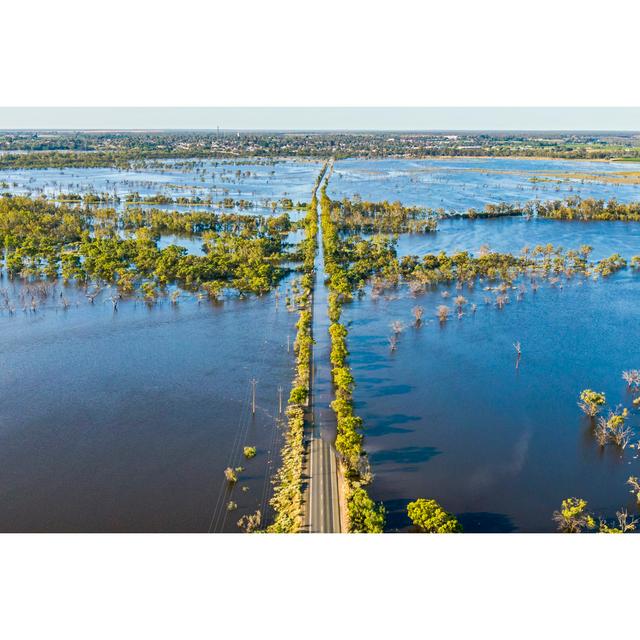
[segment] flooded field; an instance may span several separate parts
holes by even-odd
[[[216,302],[203,295],[170,289],[147,302],[140,293],[122,297],[115,286],[102,285],[94,300],[89,299],[97,289],[42,279],[13,277],[4,269],[0,275],[0,360],[0,394],[0,531],[193,532],[238,531],[238,518],[260,509],[265,521],[270,517],[271,480],[277,467],[282,439],[282,413],[290,390],[294,363],[293,344],[297,314],[286,310],[285,297],[295,273],[286,277],[275,292],[239,298],[233,291],[223,291]],[[252,201],[247,214],[272,212],[271,201],[308,200],[319,164],[312,162],[220,162],[200,160],[158,163],[145,170],[89,169],[24,170],[1,173],[2,190],[16,194],[113,193],[124,199],[127,194],[210,197],[215,201],[227,195]],[[156,243],[159,250],[176,243],[195,256],[204,256],[202,236],[163,235]],[[236,484],[226,482],[225,468],[238,469]],[[252,382],[255,378],[256,413],[251,412]],[[246,459],[244,446],[256,447],[256,457]],[[301,235],[292,231],[289,240],[295,244]]]
[[[237,531],[237,519],[258,510],[269,520],[268,500],[282,442],[280,392],[286,405],[294,370],[293,340],[297,315],[286,310],[288,275],[277,292],[241,298],[226,289],[217,302],[183,291],[173,303],[165,290],[149,305],[138,295],[126,297],[113,309],[114,288],[105,285],[92,303],[83,287],[42,280],[9,279],[6,269],[1,279],[0,344],[0,531]],[[610,407],[631,402],[622,371],[639,367],[640,274],[630,267],[607,278],[565,277],[540,281],[537,291],[525,277],[508,294],[509,302],[497,308],[492,282],[444,286],[417,295],[404,285],[375,296],[368,285],[366,294],[343,307],[355,385],[355,411],[364,420],[364,443],[374,476],[369,493],[387,508],[386,531],[408,531],[407,503],[420,497],[435,498],[471,532],[554,531],[552,512],[569,496],[585,497],[595,515],[611,519],[620,507],[636,510],[625,479],[640,474],[639,448],[598,447],[592,424],[576,405],[585,387],[605,392]],[[332,198],[353,197],[460,211],[490,203],[582,196],[640,201],[640,185],[551,177],[563,171],[572,176],[614,173],[621,168],[609,163],[525,160],[338,160],[327,191]],[[215,211],[224,197],[250,202],[245,213],[282,213],[281,200],[308,201],[321,163],[308,161],[246,162],[156,161],[141,169],[65,169],[0,171],[2,190],[18,194],[115,193],[123,209],[127,195],[210,198]],[[437,232],[399,235],[397,255],[492,251],[519,253],[524,247],[552,244],[568,250],[591,245],[593,261],[618,253],[628,261],[640,252],[640,224],[615,221],[585,222],[514,218],[476,220],[455,217],[439,220]],[[166,234],[152,241],[160,249],[180,244],[194,260],[206,255],[202,236]],[[325,360],[317,385],[327,409],[330,400],[329,343],[325,334],[314,357]],[[439,323],[436,308],[459,295],[466,297],[463,312]],[[321,276],[317,280],[315,329],[327,331],[320,313],[329,303]],[[402,322],[396,350],[389,349],[392,322]],[[411,312],[416,305],[424,306],[424,322],[416,327]],[[223,470],[240,468],[236,484],[226,482]],[[287,232],[290,244],[303,240],[303,229]],[[256,380],[256,414],[251,413],[252,380]],[[256,446],[256,457],[245,459],[244,446]],[[633,410],[629,422],[638,432],[638,411]],[[515,358],[514,343],[521,343],[522,357]],[[304,214],[293,208],[291,219]]]
[[[550,244],[566,249],[577,249],[582,245],[590,245],[593,249],[592,258],[597,260],[617,252],[627,259],[640,253],[640,224],[621,221],[574,221],[513,217],[483,220],[471,220],[460,217],[438,221],[438,232],[423,234],[402,234],[398,236],[397,250],[399,255],[423,255],[428,253],[468,251],[477,255],[482,247],[489,247],[490,251],[518,253],[524,248]]]
[[[0,171],[0,191],[35,197],[42,194],[53,197],[61,193],[88,194],[109,194],[122,200],[116,207],[125,207],[124,201],[129,194],[138,194],[143,198],[159,194],[171,198],[189,197],[205,199],[209,198],[216,204],[226,198],[251,202],[250,211],[254,213],[268,213],[271,209],[271,202],[287,197],[295,203],[308,200],[310,187],[323,163],[312,161],[272,161],[241,160],[177,160],[147,161],[145,165],[135,169],[95,168],[27,169]],[[154,205],[152,206],[186,211],[193,208],[181,205]],[[226,210],[235,211],[236,207],[228,206]]]
[[[399,200],[406,205],[417,205],[435,209],[462,212],[472,207],[481,208],[487,203],[510,202],[524,202],[536,199],[561,199],[571,196],[591,197],[605,199],[615,198],[622,202],[640,199],[640,184],[615,184],[594,180],[594,174],[600,174],[605,178],[621,172],[636,172],[640,170],[639,163],[613,163],[581,161],[489,158],[491,159],[366,160],[350,159],[337,161],[328,193],[334,200],[359,194],[363,200],[375,201],[386,200],[392,201]]]
[[[583,496],[599,516],[612,519],[619,508],[637,509],[625,480],[640,471],[637,448],[598,447],[591,424],[577,405],[579,393],[587,387],[605,392],[610,406],[632,403],[622,371],[638,367],[640,304],[640,275],[629,270],[596,282],[579,277],[541,285],[536,292],[524,278],[522,293],[509,292],[509,303],[499,310],[485,287],[493,283],[481,282],[472,289],[440,286],[425,294],[414,296],[404,287],[377,298],[370,295],[345,307],[345,318],[349,326],[351,360],[357,384],[354,399],[365,426],[365,441],[375,476],[371,496],[386,503],[388,530],[404,530],[409,525],[405,504],[416,497],[433,497],[455,514],[468,532],[553,531],[552,513],[566,496]],[[518,252],[526,244],[553,242],[570,249],[586,243],[594,246],[594,259],[619,251],[627,259],[640,252],[640,236],[633,225],[622,223],[585,223],[510,219],[495,221],[446,220],[441,234],[400,237],[400,251],[419,255],[425,252],[472,250],[488,243],[493,250]],[[454,312],[446,323],[438,322],[437,306],[451,303],[458,294],[467,299],[461,319]],[[394,320],[405,324],[395,351],[390,351],[389,338]],[[416,328],[411,308],[423,305],[425,322]],[[638,411],[631,411],[630,423],[638,431]],[[522,356],[518,361],[513,344],[521,342]]]

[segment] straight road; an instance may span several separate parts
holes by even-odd
[[[318,232],[318,248],[315,265],[315,278],[312,307],[313,311],[312,332],[313,338],[310,395],[309,425],[307,431],[307,489],[305,499],[305,530],[314,533],[341,533],[340,502],[338,484],[338,464],[334,444],[336,433],[336,424],[335,415],[330,405],[334,397],[331,373],[328,307],[328,291],[325,285],[324,254],[322,244],[322,230],[320,221]]]

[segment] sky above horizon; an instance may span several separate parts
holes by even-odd
[[[191,129],[268,130],[327,131],[336,130],[376,130],[435,131],[441,130],[538,131],[640,131],[640,107],[0,107],[0,130],[25,129],[115,129]]]

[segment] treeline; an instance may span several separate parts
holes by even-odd
[[[203,132],[60,133],[45,136],[34,133],[0,135],[0,148],[8,153],[0,157],[6,168],[29,168],[49,166],[112,166],[117,162],[125,163],[150,158],[204,158],[208,157],[255,158],[301,157],[330,158],[362,157],[367,158],[396,157],[414,158],[435,157],[542,157],[576,159],[640,159],[640,148],[632,135],[601,136],[590,134],[546,134],[542,136],[533,134],[459,133],[455,135],[429,132],[408,132],[389,135],[389,132],[338,132],[316,133],[266,132],[262,133],[242,132]],[[10,153],[23,150],[28,153]]]
[[[283,448],[281,452],[281,465],[274,478],[274,494],[270,502],[275,512],[274,522],[267,528],[270,533],[298,533],[302,525],[302,482],[304,451],[304,414],[309,401],[312,348],[312,295],[318,227],[317,214],[317,190],[326,170],[325,164],[316,181],[304,221],[305,237],[301,246],[302,264],[301,292],[297,299],[297,304],[300,311],[294,348],[296,355],[296,372],[287,407],[288,427]]]
[[[332,375],[336,396],[331,405],[336,415],[337,425],[336,448],[340,455],[345,484],[349,531],[357,533],[380,533],[384,530],[385,508],[371,499],[365,487],[372,480],[368,462],[362,443],[362,419],[354,414],[353,401],[354,379],[347,361],[348,353],[347,341],[348,331],[345,325],[340,323],[343,302],[351,299],[354,290],[362,286],[370,275],[383,268],[385,260],[394,255],[388,244],[341,239],[332,215],[332,202],[326,195],[326,182],[321,189],[322,237],[329,292],[329,315],[330,323]]]
[[[386,279],[394,284],[401,277],[406,281],[416,281],[422,284],[433,285],[443,282],[464,282],[471,283],[479,278],[483,278],[511,283],[523,275],[544,277],[553,276],[594,275],[607,276],[627,266],[626,260],[616,253],[608,257],[595,262],[588,261],[593,248],[585,244],[577,250],[567,250],[548,244],[524,250],[521,255],[495,252],[482,252],[476,257],[465,251],[449,255],[445,252],[415,256],[405,256],[397,263],[398,277],[394,277],[394,267],[390,265],[386,272]]]
[[[145,227],[150,229],[154,234],[199,235],[207,231],[264,236],[288,233],[293,226],[287,213],[277,216],[252,216],[244,214],[224,214],[209,212],[183,212],[152,209],[129,208],[119,215],[120,227],[125,230],[131,230]]]
[[[340,201],[330,201],[332,219],[340,232],[357,234],[429,232],[436,231],[438,219],[463,216],[472,219],[485,219],[507,217],[534,217],[569,220],[609,220],[640,221],[640,202],[621,203],[614,199],[607,201],[602,199],[572,197],[562,200],[539,201],[535,200],[524,203],[487,203],[482,210],[470,208],[462,214],[439,209],[405,206],[398,202],[371,202],[345,198]]]
[[[437,220],[434,214],[422,207],[404,206],[398,201],[391,203],[387,201],[377,202],[362,201],[358,199],[349,200],[345,197],[340,201],[332,201],[331,206],[332,219],[341,232],[362,233],[421,233],[435,231],[437,227]]]
[[[524,216],[529,217],[537,216],[543,218],[586,221],[593,220],[609,220],[640,221],[640,202],[621,203],[614,199],[607,201],[601,199],[587,198],[583,199],[577,196],[561,200],[538,201],[538,200],[530,201],[524,204],[516,203],[510,203],[486,204],[482,211],[471,207],[463,214],[449,213],[442,211],[437,212],[438,217],[445,218],[463,215],[471,219]]]
[[[539,217],[558,219],[597,220],[611,220],[640,221],[640,202],[621,203],[613,199],[606,202],[600,199],[589,199],[572,198],[562,201],[557,201],[540,202],[536,204],[536,212]]]
[[[244,211],[253,209],[257,206],[254,201],[227,197],[217,201],[210,197],[190,196],[179,196],[175,197],[160,193],[143,196],[136,192],[131,192],[124,197],[124,201],[127,206],[136,205],[177,205],[187,207],[212,207],[216,206],[225,209],[236,209]],[[118,205],[123,201],[119,195],[112,193],[90,193],[82,194],[70,192],[68,193],[62,192],[48,198],[44,194],[39,197],[43,199],[49,199],[55,202],[70,204],[100,205],[107,204]],[[289,211],[306,207],[306,203],[299,202],[294,204],[290,198],[282,198],[277,201],[266,201],[273,212],[279,207],[284,211]]]

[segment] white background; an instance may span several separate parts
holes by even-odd
[[[138,2],[133,0],[29,2],[22,0],[2,6],[0,105],[201,106],[346,106],[371,105],[638,106],[638,2],[599,2],[558,0],[425,2],[334,1]],[[625,588],[625,576],[638,576],[638,537],[632,536],[257,536],[57,536],[0,536],[0,637],[5,638],[110,638],[336,638],[601,638],[612,633],[628,635],[624,621],[634,626],[637,613],[637,587]]]
[[[640,106],[638,74],[638,2],[631,0],[451,0],[447,1],[371,0],[242,0],[219,2],[212,0],[69,0],[43,1],[23,0],[3,3],[1,15],[2,69],[0,103],[6,106],[42,105],[289,106],[449,106],[453,105],[554,106]]]

